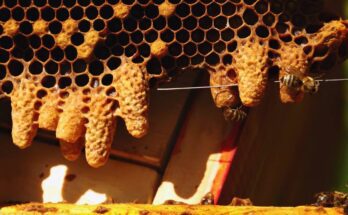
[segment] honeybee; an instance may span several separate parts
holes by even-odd
[[[280,81],[283,85],[288,87],[294,89],[300,90],[305,93],[313,94],[317,92],[319,88],[319,81],[315,80],[314,78],[309,76],[305,76],[302,80],[298,77],[295,75],[291,74],[287,74],[280,79]]]
[[[241,107],[238,108],[226,107],[223,109],[223,113],[225,120],[229,121],[233,121],[238,122],[245,120],[245,119],[247,116],[246,111],[245,113],[242,109],[241,111]]]

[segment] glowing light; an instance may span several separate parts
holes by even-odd
[[[43,202],[46,203],[50,202],[53,203],[64,202],[64,199],[62,195],[62,192],[64,181],[68,167],[64,165],[57,165],[59,166],[55,166],[50,169],[50,175],[43,181],[41,186],[43,191]]]
[[[98,193],[90,189],[84,193],[76,203],[77,204],[81,205],[84,204],[94,205],[95,204],[100,204],[106,202],[107,198],[108,197],[104,194]]]

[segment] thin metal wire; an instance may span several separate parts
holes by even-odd
[[[207,86],[203,86],[185,87],[181,87],[163,88],[157,88],[158,91],[170,91],[187,90],[191,90],[208,89],[215,88],[232,87],[236,87],[239,85],[237,84],[231,84],[227,85],[221,85]],[[319,79],[315,81],[324,82],[339,82],[348,81],[348,78],[339,78],[335,79]],[[278,81],[274,81],[274,83],[280,83],[279,79]]]

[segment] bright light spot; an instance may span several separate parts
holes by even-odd
[[[157,205],[162,204],[167,200],[173,200],[181,202],[184,202],[188,204],[199,204],[202,198],[209,192],[210,192],[214,182],[215,176],[217,175],[219,168],[219,160],[221,157],[221,153],[210,154],[207,164],[206,162],[206,167],[204,175],[194,194],[191,197],[187,198],[180,197],[176,192],[173,182],[169,181],[164,181],[160,186],[154,199],[153,204]]]
[[[64,199],[62,195],[62,192],[64,181],[68,167],[64,165],[57,165],[59,166],[55,166],[50,169],[50,175],[43,181],[41,186],[43,191],[43,202],[46,203],[50,202],[53,203],[64,202]]]
[[[85,204],[91,205],[104,203],[107,199],[107,196],[104,194],[98,193],[90,189],[84,193],[76,203],[80,205]]]

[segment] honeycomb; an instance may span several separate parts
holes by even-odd
[[[281,78],[288,74],[293,74],[299,77],[316,76],[329,69],[347,57],[347,46],[348,22],[323,10],[325,2],[318,0],[162,0],[90,0],[0,0],[0,98],[10,98],[12,105],[13,141],[19,148],[26,148],[30,145],[39,128],[55,131],[60,142],[63,155],[70,160],[76,160],[84,147],[87,160],[92,167],[104,166],[108,158],[116,125],[116,117],[123,118],[130,134],[137,138],[144,136],[148,131],[149,87],[161,80],[167,80],[175,76],[181,71],[205,68],[210,74],[210,85],[238,84],[238,89],[230,87],[212,88],[212,95],[217,107],[233,107],[242,104],[249,107],[259,104],[262,99],[269,78],[277,75]],[[297,102],[303,98],[303,92],[280,85],[280,97],[283,102]]]

